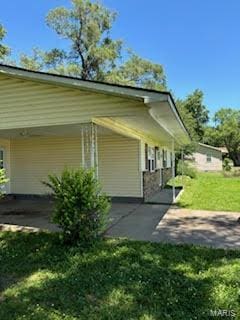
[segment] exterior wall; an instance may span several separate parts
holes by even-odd
[[[141,140],[140,147],[140,159],[141,165],[140,167],[142,172],[143,178],[143,195],[145,200],[148,200],[150,198],[160,190],[165,187],[166,184],[172,176],[172,171],[171,167],[172,163],[171,158],[171,153],[170,149],[164,146],[160,146],[160,145],[157,146],[161,152],[161,157],[159,161],[156,157],[156,163],[157,167],[155,171],[152,172],[148,170],[146,170],[145,165],[145,142]],[[164,149],[165,150],[165,154],[166,158],[165,165],[163,163],[163,155],[162,150]],[[149,146],[154,147],[156,146],[149,144]]]
[[[18,194],[46,194],[49,190],[40,182],[47,179],[48,174],[53,173],[59,174],[65,166],[72,168],[78,168],[81,164],[81,139],[77,137],[52,138],[48,137],[42,138],[31,138],[11,140],[10,152],[11,174],[11,193]],[[113,134],[113,135],[99,137],[99,177],[105,192],[111,196],[116,196],[141,197],[141,174],[138,166],[139,152],[138,147],[139,145],[138,141]]]
[[[164,186],[166,185],[168,181],[172,178],[172,168],[170,167],[171,168],[166,168],[162,169],[163,185]]]
[[[135,197],[142,197],[141,185],[142,183],[139,156],[139,141],[118,135],[105,136],[99,137],[99,177],[106,193],[112,196]]]
[[[4,152],[4,160],[3,158],[4,166],[7,178],[9,178],[11,174],[10,159],[10,141],[5,139],[0,139],[0,150],[1,148]],[[6,184],[5,189],[6,193],[9,193],[10,191],[10,183],[11,183],[10,181]]]
[[[170,168],[162,168],[152,172],[147,171],[143,172],[143,189],[144,199],[148,199],[161,189],[165,187],[166,183],[171,179],[172,175],[172,169]],[[162,174],[162,181],[161,181],[160,176],[161,172]],[[160,184],[160,180],[161,182],[161,186]]]
[[[18,194],[44,194],[50,191],[40,182],[47,179],[48,174],[53,173],[60,173],[64,168],[66,166],[73,168],[78,168],[81,164],[81,143],[80,138],[30,138],[14,140],[11,140],[10,152],[11,164],[11,193]]]
[[[160,170],[156,170],[155,172],[151,172],[147,171],[143,172],[143,191],[145,201],[147,199],[148,199],[161,189],[160,182]]]
[[[197,151],[193,156],[195,160],[194,163],[197,169],[201,171],[221,171],[222,169],[222,155],[221,151],[215,150],[214,149],[203,146],[199,146]],[[212,162],[207,162],[207,154],[211,155]]]
[[[1,114],[0,123],[0,129],[4,129],[45,126],[89,122],[94,117],[107,116],[136,115],[139,110],[139,106],[144,105],[140,102],[113,96],[85,91],[79,89],[75,89],[36,82],[28,80],[23,80],[4,76],[0,73],[0,110]]]

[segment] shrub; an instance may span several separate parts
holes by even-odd
[[[6,174],[5,169],[0,169],[0,198],[3,198],[6,192],[5,191],[5,185],[9,180],[6,176]]]
[[[231,171],[232,167],[233,164],[231,159],[227,158],[226,157],[223,161],[223,170],[228,172]]]
[[[106,221],[110,206],[109,199],[102,193],[100,184],[95,177],[93,170],[86,170],[82,169],[74,170],[65,169],[59,178],[55,175],[49,175],[49,182],[42,182],[52,190],[55,201],[55,206],[53,214],[53,221],[61,227],[63,231],[63,237],[66,243],[78,243],[84,245],[90,244],[100,236],[106,226]]]
[[[239,169],[235,169],[234,171],[233,169],[233,176],[236,177],[240,177],[240,170]]]
[[[192,166],[190,165],[185,161],[179,160],[177,166],[177,173],[178,175],[182,175],[187,176],[191,178],[196,178],[197,174],[197,170]]]

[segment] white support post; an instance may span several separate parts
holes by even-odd
[[[91,168],[94,168],[95,166],[95,160],[94,162],[95,154],[95,144],[94,129],[94,125],[95,124],[91,123],[91,133],[90,138],[91,136],[90,140],[91,139],[90,155],[91,159]]]
[[[81,130],[81,135],[82,141],[81,141],[82,161],[82,168],[85,168],[85,152],[84,137],[84,127],[82,127]]]
[[[182,186],[183,184],[183,165],[184,157],[183,148],[181,151],[181,163],[182,161],[181,170],[181,174]]]
[[[173,200],[174,203],[176,198],[175,182],[175,147],[174,140],[172,140],[172,182],[173,180],[172,184]]]
[[[96,124],[94,125],[95,129],[95,163],[96,177],[98,180],[98,135],[97,126]]]

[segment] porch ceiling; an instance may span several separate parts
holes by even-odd
[[[66,137],[70,137],[81,136],[81,129],[83,124],[74,124],[70,125],[65,125],[51,126],[37,127],[23,128],[25,129],[20,128],[14,129],[0,130],[0,138],[7,139],[18,139],[44,137],[59,137],[57,136]],[[104,127],[99,126],[98,129],[98,135],[108,135],[112,134],[112,130],[109,129]]]
[[[157,145],[159,143],[166,146],[171,144],[172,139],[170,135],[153,120],[147,113],[145,117],[130,116],[116,117],[108,117],[94,118],[93,121],[97,124],[101,126],[109,129],[123,135],[138,139],[142,139],[143,141],[150,142]]]

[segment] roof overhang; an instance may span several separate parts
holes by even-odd
[[[45,83],[77,89],[127,98],[133,100],[141,101],[143,103],[148,107],[149,113],[153,119],[162,129],[166,131],[170,138],[175,140],[180,145],[189,143],[191,139],[189,135],[178,111],[173,98],[170,92],[151,90],[133,87],[86,80],[82,80],[82,79],[43,72],[27,70],[26,69],[0,64],[0,74],[11,77]]]
[[[220,148],[205,144],[201,143],[198,143],[199,145],[200,146],[214,150],[218,151],[218,152],[222,153],[222,150]]]

